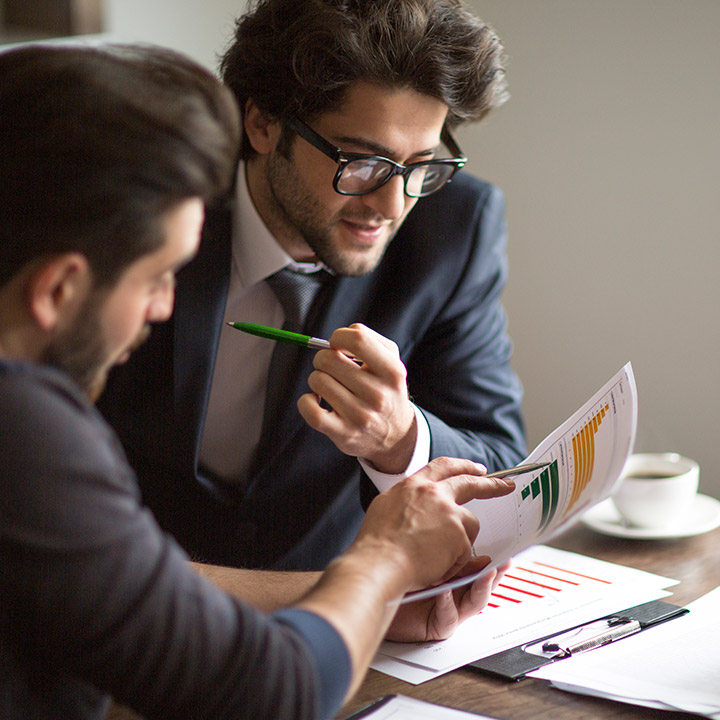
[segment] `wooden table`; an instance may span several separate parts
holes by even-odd
[[[573,720],[661,718],[668,720],[686,720],[693,715],[674,712],[665,712],[557,691],[543,681],[531,679],[514,682],[503,681],[474,671],[461,669],[416,686],[371,669],[358,693],[342,710],[340,716],[345,716],[383,695],[391,693],[402,694],[445,705],[511,720]],[[695,537],[671,540],[627,540],[600,535],[582,526],[577,526],[551,543],[554,547],[633,567],[680,580],[680,584],[674,587],[668,601],[681,605],[691,602],[720,584],[720,529]],[[106,720],[133,720],[137,717],[124,708],[113,706]]]
[[[403,694],[439,704],[512,720],[574,720],[659,718],[685,720],[694,716],[683,713],[661,711],[563,692],[552,688],[543,680],[527,679],[517,682],[504,681],[475,671],[460,669],[417,686],[409,684],[371,669],[358,693],[342,710],[342,715],[349,714],[381,696],[390,693]],[[691,602],[720,584],[720,529],[695,537],[671,540],[627,540],[600,535],[582,526],[576,526],[550,544],[555,547],[580,553],[680,580],[680,584],[669,589],[674,593],[666,600],[681,605]]]

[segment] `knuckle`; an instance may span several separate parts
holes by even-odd
[[[318,350],[313,359],[313,366],[318,370],[327,371],[334,358],[334,352],[330,350]]]
[[[365,398],[368,405],[380,412],[386,412],[389,408],[389,402],[383,389],[379,387],[372,386],[367,388],[365,392]]]
[[[314,370],[308,377],[307,382],[309,387],[316,393],[321,394],[328,388],[328,381],[327,383],[328,376],[324,371]]]
[[[398,355],[396,358],[397,361],[388,369],[388,376],[393,386],[400,390],[407,392],[407,370],[405,365],[400,360]]]
[[[457,474],[457,465],[459,461],[457,459],[444,456],[433,459],[430,464],[435,471],[442,477],[449,477]]]
[[[363,435],[370,432],[374,426],[374,420],[372,414],[362,411],[353,416],[353,423],[356,429],[356,434]]]
[[[441,469],[445,469],[449,468],[452,464],[452,459],[446,456],[442,456],[432,460],[430,464],[437,467]]]

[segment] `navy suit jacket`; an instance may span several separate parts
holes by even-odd
[[[175,313],[127,363],[113,371],[99,407],[118,432],[138,476],[144,498],[164,528],[172,532],[191,555],[200,560],[235,566],[284,569],[319,569],[351,543],[363,518],[358,482],[364,475],[356,459],[342,454],[325,436],[307,427],[296,409],[296,399],[308,389],[306,380],[312,368],[313,352],[300,352],[298,370],[287,388],[286,410],[273,428],[264,429],[259,460],[247,487],[241,491],[204,476],[197,464],[198,452],[229,281],[230,261],[230,210],[209,212],[199,254],[178,276]],[[497,188],[460,172],[444,190],[417,202],[375,271],[358,278],[336,277],[313,311],[306,332],[327,338],[334,329],[359,321],[396,342],[407,369],[410,396],[430,423],[431,456],[467,457],[485,463],[490,470],[512,465],[525,455],[520,384],[510,366],[511,346],[499,297],[506,280],[506,232],[503,195]]]

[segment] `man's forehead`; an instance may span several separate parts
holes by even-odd
[[[400,144],[412,143],[412,152],[432,151],[436,148],[448,113],[448,106],[436,99],[407,87],[389,88],[365,82],[357,82],[349,88],[340,106],[317,117],[315,124],[331,134],[336,140],[341,139],[349,141],[360,140],[379,144],[378,149],[391,149]]]

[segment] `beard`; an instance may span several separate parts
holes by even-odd
[[[343,219],[360,225],[382,222],[382,218],[369,208],[355,211],[344,210],[326,219],[327,211],[311,192],[297,172],[293,163],[285,158],[280,152],[274,152],[268,159],[266,170],[266,179],[272,203],[271,212],[275,213],[275,228],[304,242],[326,266],[338,275],[355,277],[367,274],[376,268],[403,221],[404,216],[389,225],[385,240],[370,247],[357,245],[355,249],[344,249],[333,235]]]
[[[42,362],[67,374],[89,398],[90,402],[95,403],[104,390],[109,372],[112,366],[111,354],[102,331],[102,324],[100,320],[100,302],[90,297],[79,313],[71,328],[50,343],[41,357]],[[132,353],[149,337],[151,328],[146,324],[128,349]]]

